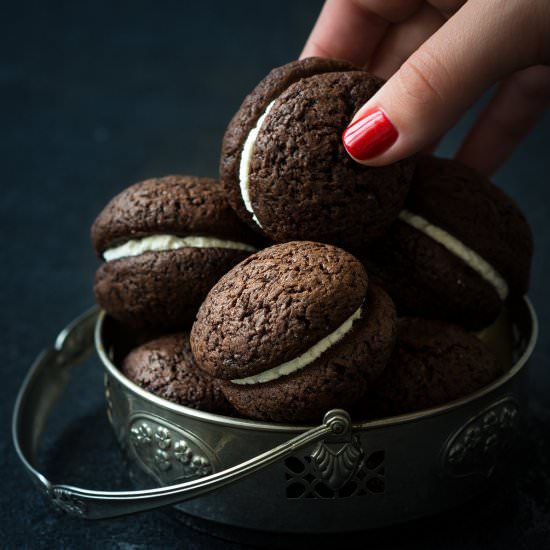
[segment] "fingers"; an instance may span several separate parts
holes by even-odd
[[[359,66],[364,66],[370,58],[390,23],[408,18],[421,4],[423,0],[327,0],[299,58],[318,56],[349,60]]]
[[[352,157],[365,164],[379,166],[394,162],[424,148],[455,123],[459,117],[485,89],[505,75],[526,65],[531,54],[532,42],[528,37],[521,41],[511,40],[523,27],[527,33],[530,26],[526,20],[524,3],[513,0],[505,4],[492,0],[470,0],[416,51],[409,58],[372,99],[360,109],[343,135],[344,144]]]
[[[427,0],[429,4],[430,4],[444,15],[447,17],[449,17],[459,9],[467,0]]]
[[[347,60],[361,67],[366,63],[385,31],[388,23],[373,13],[363,8],[351,0],[327,0],[299,58],[318,56]]]
[[[402,63],[434,33],[443,25],[446,20],[436,9],[425,3],[421,8],[405,21],[390,28],[375,51],[367,69],[381,78],[387,79],[398,70]]]
[[[482,173],[488,176],[494,173],[511,154],[517,145],[542,116],[550,101],[550,67],[541,65],[532,67],[516,73],[502,83],[488,106],[467,136],[457,155],[457,159],[475,168]]]

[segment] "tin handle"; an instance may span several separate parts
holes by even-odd
[[[45,351],[36,358],[19,391],[14,410],[12,428],[13,440],[17,454],[34,482],[56,507],[74,516],[89,519],[110,518],[145,511],[182,502],[213,491],[224,486],[231,484],[288,456],[298,450],[330,435],[339,435],[351,430],[351,421],[347,411],[336,409],[327,412],[321,424],[261,454],[232,467],[208,476],[178,484],[148,490],[115,492],[90,490],[67,485],[53,484],[36,469],[36,450],[49,412],[62,393],[69,379],[71,370],[93,351],[93,330],[99,312],[98,308],[92,308],[77,319],[59,334],[53,348]]]

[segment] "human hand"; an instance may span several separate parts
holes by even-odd
[[[465,139],[456,157],[486,175],[494,173],[542,115],[550,101],[550,1],[541,0],[327,0],[301,55],[339,58],[351,61],[388,81],[356,114],[343,135],[344,144],[349,154],[359,162],[373,166],[386,165],[434,145],[480,95],[495,83],[499,82],[496,93]]]

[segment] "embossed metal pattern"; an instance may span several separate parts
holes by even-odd
[[[284,468],[286,483],[286,496],[290,499],[332,499],[380,495],[385,492],[385,451],[378,450],[367,453],[362,453],[361,459],[348,479],[340,478],[340,483],[331,485],[329,480],[323,478],[312,456],[292,456],[285,460]]]
[[[71,515],[83,517],[86,515],[87,509],[86,503],[83,500],[76,497],[66,490],[58,487],[53,487],[49,494],[52,502],[55,508],[61,511]]]
[[[317,444],[309,456],[300,457],[296,456],[289,457],[285,461],[286,492],[287,498],[328,498],[332,499],[383,493],[385,488],[384,477],[384,451],[371,452],[368,457],[358,436],[352,433],[352,426],[351,422],[335,425],[333,432]]]
[[[512,397],[505,397],[479,413],[454,433],[445,447],[443,455],[443,466],[448,475],[454,477],[461,477],[474,474],[482,474],[489,477],[493,471],[498,459],[510,445],[513,440],[519,426],[520,418],[520,411],[516,399]]]
[[[311,455],[312,462],[320,478],[324,480],[329,487],[334,490],[338,490],[346,484],[356,472],[364,453],[357,437],[354,437],[352,441],[345,443],[337,448],[325,442],[320,443]]]
[[[213,451],[209,450],[205,444],[198,441],[196,436],[186,432],[180,427],[173,426],[161,419],[148,415],[143,414],[133,417],[129,425],[129,437],[132,450],[138,462],[159,480],[164,483],[201,477],[211,474],[215,471],[215,464],[217,460]]]

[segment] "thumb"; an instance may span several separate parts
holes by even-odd
[[[528,35],[532,35],[524,3],[513,0],[505,3],[494,0],[470,0],[415,52],[385,84],[357,113],[341,137],[349,154],[359,162],[373,166],[385,165],[401,159],[427,147],[455,123],[462,113],[492,84],[503,76],[532,62]],[[513,41],[510,37],[519,35],[523,38]]]

